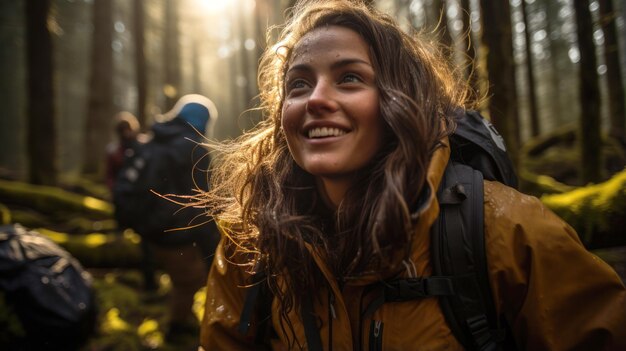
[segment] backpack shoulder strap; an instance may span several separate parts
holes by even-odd
[[[455,295],[441,296],[439,300],[446,319],[453,333],[466,348],[472,350],[499,350],[498,344],[503,338],[503,333],[497,330],[498,322],[489,283],[484,242],[483,219],[483,177],[481,173],[466,165],[452,162],[447,167],[438,194],[440,205],[440,215],[432,229],[431,251],[434,273],[439,276],[447,276],[452,279]]]
[[[273,337],[273,329],[271,325],[271,311],[273,295],[268,285],[265,272],[260,270],[251,277],[251,284],[247,289],[238,327],[237,330],[242,335],[248,335],[251,325],[255,323],[254,343],[259,347],[265,343],[267,339]]]

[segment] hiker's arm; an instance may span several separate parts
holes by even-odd
[[[505,315],[512,329],[518,346],[524,350],[626,350],[626,291],[619,277],[612,268],[584,248],[574,230],[533,197],[522,195],[511,189],[495,183],[485,182],[485,228],[487,255],[494,298],[501,313]]]
[[[254,337],[248,338],[237,331],[239,321],[245,298],[246,290],[242,286],[246,284],[246,274],[242,268],[229,262],[230,258],[224,252],[224,243],[225,239],[223,235],[219,243],[207,283],[207,291],[204,316],[201,327],[201,346],[206,350],[261,350],[258,345],[253,344]]]

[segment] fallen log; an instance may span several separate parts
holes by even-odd
[[[575,228],[584,244],[589,248],[595,248],[626,245],[626,195],[626,168],[605,182],[578,188],[559,194],[542,195],[541,200],[548,207]]]

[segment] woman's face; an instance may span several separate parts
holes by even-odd
[[[315,29],[306,34],[294,48],[291,62],[288,67],[285,79],[285,99],[282,112],[282,126],[285,133],[289,149],[296,163],[303,169],[320,179],[329,191],[329,186],[343,185],[344,189],[350,185],[354,174],[369,163],[382,146],[384,131],[384,123],[379,111],[379,93],[375,83],[375,74],[369,54],[369,46],[357,32],[344,27],[331,25]]]

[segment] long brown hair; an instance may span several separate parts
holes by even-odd
[[[425,185],[425,177],[431,155],[449,130],[450,118],[454,109],[464,106],[468,97],[466,84],[455,76],[442,52],[428,39],[405,33],[391,18],[368,7],[360,1],[339,0],[335,1],[298,1],[275,46],[269,45],[261,59],[258,77],[262,110],[265,118],[255,129],[228,143],[217,145],[219,150],[212,178],[212,190],[203,196],[209,212],[217,216],[226,232],[232,252],[245,254],[248,265],[266,271],[270,283],[281,302],[281,313],[283,317],[298,303],[297,298],[305,291],[319,287],[320,278],[306,245],[318,251],[338,279],[350,279],[395,268],[393,257],[405,256],[411,239],[413,224],[411,214]],[[358,177],[336,211],[327,210],[320,203],[313,177],[297,166],[289,152],[281,126],[281,113],[284,96],[284,77],[295,45],[309,30],[326,25],[344,26],[358,32],[369,45],[380,97],[380,113],[387,127],[385,146]],[[282,289],[276,289],[278,280]]]

